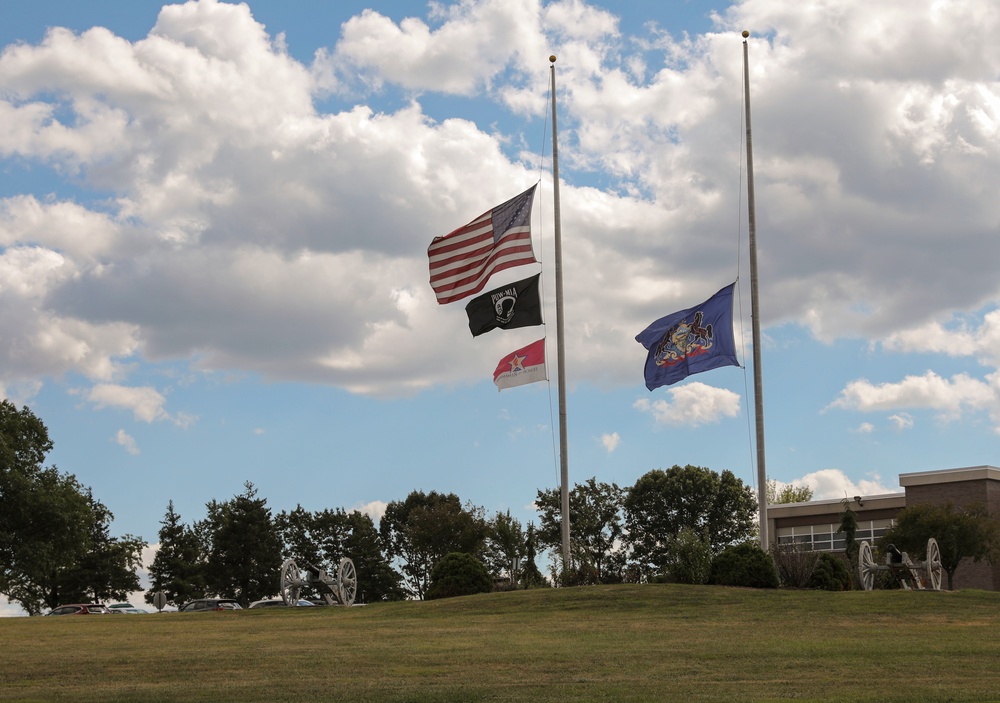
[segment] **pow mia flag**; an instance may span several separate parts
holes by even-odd
[[[539,283],[540,273],[530,277],[487,292],[472,299],[466,307],[470,330],[474,337],[496,328],[508,329],[533,326],[542,324],[541,308],[539,296]]]

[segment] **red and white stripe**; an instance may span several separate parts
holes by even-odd
[[[494,235],[491,209],[472,222],[442,237],[436,237],[428,248],[430,282],[439,304],[444,304],[461,299],[481,291],[493,273],[517,266],[536,262],[532,247],[530,225],[510,228],[494,247]]]

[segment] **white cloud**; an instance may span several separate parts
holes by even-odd
[[[870,434],[874,432],[875,428],[873,424],[866,422],[862,422],[858,427],[856,431],[862,434]]]
[[[925,353],[942,354],[954,357],[973,356],[985,365],[996,367],[1000,366],[1000,310],[993,310],[983,317],[982,324],[978,326],[961,321],[956,324],[946,325],[936,321],[930,322],[911,329],[900,331],[888,336],[882,343],[886,349],[910,353]]]
[[[925,408],[939,411],[939,417],[943,420],[956,420],[964,411],[988,410],[1000,420],[1000,388],[996,384],[983,382],[960,373],[948,380],[929,370],[923,376],[906,376],[900,383],[872,383],[865,379],[853,380],[842,390],[839,396],[829,407],[866,412],[904,408]]]
[[[136,455],[141,454],[134,438],[122,429],[119,429],[115,437],[115,442],[121,446],[131,455]]]
[[[398,24],[373,10],[367,10],[343,24],[341,37],[332,56],[320,56],[317,62],[329,61],[332,65],[347,64],[378,89],[386,81],[413,90],[431,89],[447,93],[470,94],[480,88],[507,65],[520,46],[539,45],[538,13],[539,3],[535,0],[485,0],[477,3],[462,2],[441,11],[442,25],[433,29],[420,19],[410,16]]]
[[[880,476],[873,474],[868,478],[857,481],[852,480],[842,471],[838,469],[824,469],[787,481],[791,484],[810,487],[813,491],[813,500],[837,499],[846,497],[887,494],[901,492],[898,487],[890,487],[884,484]]]
[[[907,413],[899,413],[888,416],[888,418],[894,425],[897,430],[904,430],[911,429],[914,425],[914,420],[912,416]]]
[[[5,617],[14,617],[27,616],[27,613],[19,605],[13,604],[4,596],[0,595],[0,618]]]
[[[130,410],[136,419],[148,423],[156,421],[170,419],[163,407],[167,399],[152,387],[129,387],[113,384],[98,384],[91,388],[87,394],[87,400],[99,409],[110,407]]]
[[[384,514],[388,504],[386,502],[376,500],[368,503],[355,506],[353,509],[358,511],[371,517],[374,522],[379,522]]]
[[[618,432],[614,432],[612,433],[606,433],[601,435],[601,443],[609,454],[615,451],[620,442],[620,437]]]
[[[719,421],[727,417],[737,417],[740,413],[740,396],[731,391],[710,386],[697,382],[691,382],[679,387],[667,390],[672,400],[657,400],[652,402],[647,399],[637,400],[632,407],[640,411],[651,413],[657,424],[694,427]]]
[[[574,175],[562,193],[564,227],[574,235],[564,254],[567,319],[567,360],[578,380],[633,384],[628,365],[606,362],[639,356],[631,337],[653,318],[707,296],[730,273],[732,208],[741,201],[739,172],[740,28],[765,27],[769,39],[750,39],[758,156],[758,224],[769,233],[763,264],[763,324],[802,323],[822,340],[863,336],[896,350],[970,354],[994,369],[1000,362],[1000,311],[964,327],[933,322],[997,305],[1000,204],[987,185],[1000,180],[1000,93],[994,79],[1000,69],[1000,12],[976,0],[889,2],[828,1],[821,12],[803,12],[799,3],[747,1],[725,10],[714,33],[678,39],[653,29],[626,37],[612,14],[584,3],[493,0],[434,5],[430,15],[396,22],[371,10],[347,20],[333,49],[303,66],[241,5],[204,0],[165,7],[148,36],[132,43],[99,28],[80,34],[54,28],[41,43],[9,46],[0,57],[0,151],[15,163],[39,164],[72,178],[82,197],[43,199],[26,193],[0,199],[0,326],[16,344],[0,345],[3,389],[74,372],[99,383],[122,383],[135,362],[185,360],[202,369],[243,369],[271,379],[329,383],[357,393],[396,394],[482,377],[480,358],[508,353],[501,339],[467,340],[462,317],[435,306],[426,281],[426,244],[535,180],[540,147],[529,136],[462,119],[431,120],[423,110],[423,91],[460,94],[538,121],[545,106],[548,54],[557,53],[568,167]],[[336,113],[316,110],[320,88],[360,89],[399,86],[414,98],[400,109],[380,110],[362,101]],[[992,381],[954,377],[945,383],[964,408],[996,408]],[[874,402],[880,410],[898,411],[917,384],[847,388],[843,402],[859,408],[875,390],[899,399]],[[681,422],[686,398],[658,405],[663,421]],[[722,403],[690,418],[695,424],[728,414],[732,401]],[[937,390],[927,388],[924,405],[955,415]],[[552,245],[538,234],[540,252]]]

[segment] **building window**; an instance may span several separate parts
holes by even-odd
[[[846,549],[846,541],[844,533],[838,532],[839,524],[819,524],[791,527],[781,527],[777,529],[777,544],[799,544],[805,549],[817,551],[842,551]],[[858,524],[858,529],[855,536],[856,542],[865,540],[871,543],[880,538],[893,523],[890,518],[880,520],[861,520]]]

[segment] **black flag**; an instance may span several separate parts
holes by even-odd
[[[539,296],[539,283],[540,273],[530,277],[487,292],[471,300],[466,307],[470,330],[474,337],[496,328],[508,329],[533,326],[542,324],[541,308]]]

